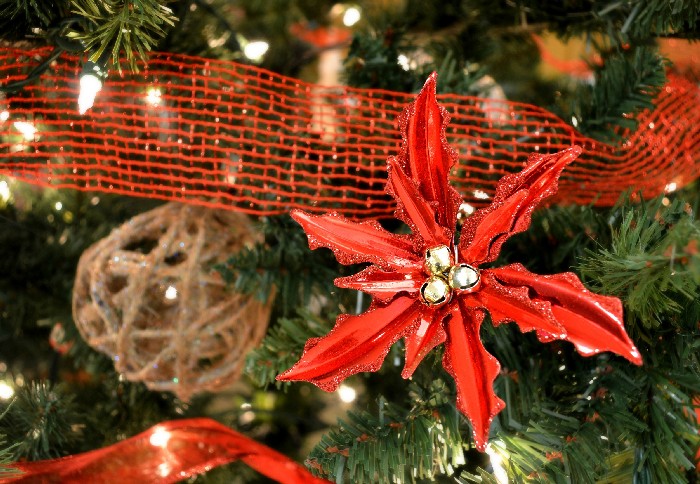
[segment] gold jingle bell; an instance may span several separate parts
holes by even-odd
[[[480,274],[478,270],[470,265],[465,263],[452,266],[448,275],[448,282],[451,288],[455,290],[472,292],[477,288],[480,282]]]
[[[430,306],[440,306],[448,302],[451,297],[451,289],[448,283],[444,278],[437,276],[432,276],[427,279],[421,287],[420,294],[423,301]]]
[[[452,253],[446,245],[439,246],[427,249],[425,253],[425,271],[434,276],[442,275],[448,271],[449,271],[453,263]]]

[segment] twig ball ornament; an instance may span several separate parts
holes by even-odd
[[[169,203],[131,219],[85,251],[79,262],[73,294],[73,315],[81,335],[93,348],[111,356],[117,369],[127,380],[144,382],[151,390],[172,392],[186,401],[199,392],[221,390],[236,381],[242,371],[246,353],[264,337],[271,306],[249,296],[226,291],[224,281],[211,267],[258,239],[246,215],[230,211],[216,211],[202,207]]]

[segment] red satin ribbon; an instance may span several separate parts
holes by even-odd
[[[0,479],[0,483],[30,483],[34,484],[53,483],[101,483],[124,482],[174,483],[216,467],[239,459],[262,474],[283,484],[328,483],[329,481],[315,477],[302,466],[283,455],[210,419],[196,418],[163,422],[138,435],[101,449],[57,459],[34,462],[21,462],[12,464],[22,475],[8,479]]]

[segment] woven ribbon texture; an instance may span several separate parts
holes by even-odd
[[[414,96],[390,91],[318,86],[244,64],[156,52],[138,74],[111,74],[91,111],[80,117],[76,104],[81,63],[78,57],[63,55],[37,82],[0,100],[0,173],[38,185],[172,200],[236,210],[257,215],[281,214],[298,207],[313,212],[338,211],[350,217],[379,217],[391,214],[394,202],[384,193],[387,157],[398,152],[401,138],[397,123],[398,116]],[[697,178],[700,168],[698,86],[683,78],[673,76],[655,101],[656,109],[641,115],[638,131],[624,134],[622,142],[612,145],[590,140],[547,110],[521,103],[447,94],[438,97],[452,117],[446,135],[460,157],[450,177],[469,205],[482,207],[493,194],[497,181],[505,174],[520,170],[530,152],[555,152],[577,143],[585,152],[562,176],[557,203],[612,205],[626,189],[650,197],[679,188]],[[0,84],[23,78],[50,50],[0,49]]]

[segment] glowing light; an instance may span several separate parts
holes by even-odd
[[[166,448],[167,444],[171,437],[171,433],[164,429],[159,426],[150,437],[149,441],[152,446],[157,447]]]
[[[244,55],[249,59],[255,61],[261,60],[269,48],[269,44],[265,41],[254,41],[248,43],[244,48]]]
[[[487,455],[489,455],[491,464],[493,469],[493,475],[496,481],[500,484],[508,484],[508,476],[506,470],[503,465],[503,457],[497,452],[496,447],[497,446],[499,451],[503,452],[505,449],[502,441],[497,440],[488,444],[485,451]]]
[[[343,402],[348,403],[353,402],[356,398],[356,389],[344,384],[339,387],[338,392],[339,397]]]
[[[5,110],[5,111],[0,112],[0,121],[3,122],[8,120],[10,115],[8,111]]]
[[[80,79],[80,90],[78,100],[78,110],[81,115],[85,114],[93,105],[97,94],[101,91],[103,84],[99,77],[93,74],[87,73],[89,74],[83,74]]]
[[[8,183],[7,182],[3,180],[4,181],[0,181],[0,199],[2,202],[6,202],[10,199],[11,195],[11,194]]]
[[[465,202],[460,205],[460,212],[462,212],[467,215],[470,215],[474,213],[475,209],[475,207],[470,204]]]
[[[398,64],[402,67],[402,69],[406,71],[410,70],[409,60],[407,56],[403,54],[399,54],[397,60]]]
[[[355,25],[361,18],[361,14],[360,10],[356,7],[349,7],[345,12],[343,16],[343,24],[348,27]]]
[[[670,193],[676,190],[677,188],[677,183],[673,182],[671,182],[665,186],[665,191],[666,193]]]
[[[475,198],[485,200],[485,199],[489,199],[489,195],[485,192],[477,189],[473,193]]]
[[[149,88],[146,98],[147,103],[154,107],[160,105],[162,100],[162,94],[159,88]]]
[[[168,287],[165,292],[165,298],[171,300],[177,299],[178,293],[177,289],[173,286],[168,286]]]
[[[0,381],[0,400],[8,400],[14,396],[14,389],[4,381]]]
[[[33,139],[37,131],[37,129],[33,123],[24,121],[14,121],[14,127],[24,136],[25,140],[29,141]]]
[[[159,464],[157,468],[157,472],[160,477],[166,477],[170,474],[172,470],[171,466],[167,463],[163,463]]]
[[[63,208],[62,202],[56,202],[55,204],[55,208],[58,212],[59,211]]]

